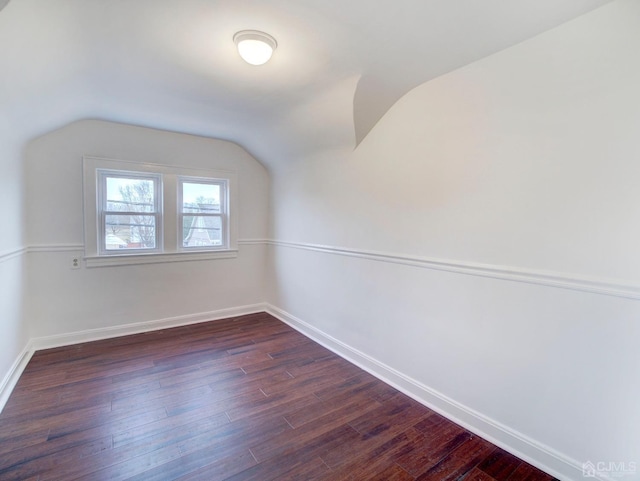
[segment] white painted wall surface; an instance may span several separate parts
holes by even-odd
[[[71,269],[71,258],[82,255],[83,234],[82,175],[82,155],[89,155],[131,161],[234,171],[238,174],[239,204],[231,207],[239,209],[239,239],[265,238],[267,234],[269,181],[267,171],[242,148],[230,142],[100,121],[87,120],[74,123],[30,142],[26,151],[26,181],[27,241],[34,251],[29,254],[29,300],[27,311],[33,337],[51,336],[204,313],[263,302],[265,247],[261,245],[240,244],[238,258],[145,265]]]
[[[27,345],[29,334],[22,311],[23,303],[25,276],[22,221],[22,196],[23,192],[20,150],[13,141],[11,127],[9,121],[0,115],[0,216],[2,223],[0,230],[0,398],[0,410],[3,405],[8,390],[4,390],[15,380],[11,378],[21,354]]]
[[[278,241],[339,247],[509,268],[525,272],[535,270],[604,284],[616,283],[637,291],[640,277],[640,1],[618,1],[531,40],[418,87],[400,100],[353,153],[333,152],[306,158],[273,173],[273,234]],[[551,466],[562,476],[580,478],[579,465],[587,460],[640,462],[640,300],[460,274],[277,245],[272,247],[270,302],[322,332],[532,440],[537,448],[565,460]]]
[[[23,298],[25,290],[25,270],[23,254],[10,258],[0,259],[0,385],[0,410],[1,410],[24,366],[20,366],[24,352],[27,347],[29,336],[29,332],[23,316]]]

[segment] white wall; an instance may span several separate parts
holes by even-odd
[[[372,366],[411,378],[407,388],[419,396],[434,390],[455,403],[439,407],[453,411],[456,402],[475,415],[463,420],[483,430],[482,418],[510,432],[491,434],[564,478],[581,478],[580,466],[585,460],[640,462],[640,351],[640,98],[640,1],[618,1],[529,41],[420,86],[400,100],[353,153],[329,153],[303,159],[272,173],[275,244],[272,248],[270,302],[306,325],[307,331],[374,361]]]
[[[0,330],[0,401],[1,408],[15,379],[12,374],[17,373],[16,368],[20,360],[20,355],[27,346],[29,334],[22,312],[25,274],[22,224],[22,165],[19,148],[13,142],[9,123],[0,116],[0,179],[0,216],[2,223],[0,230]]]
[[[239,203],[239,239],[266,238],[268,222],[268,174],[264,167],[238,145],[229,142],[101,121],[87,120],[74,123],[29,142],[26,152],[26,181],[27,241],[30,247],[28,278],[29,295],[27,313],[34,337],[57,336],[89,330],[111,328],[134,323],[178,318],[207,320],[207,314],[263,302],[265,246],[240,242],[238,258],[145,265],[71,269],[71,258],[83,255],[82,156],[87,155],[123,160],[233,171],[238,175]]]

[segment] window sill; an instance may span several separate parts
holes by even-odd
[[[236,258],[238,255],[238,251],[234,249],[226,249],[228,250],[163,253],[137,254],[112,255],[102,256],[92,256],[84,258],[87,268],[132,265],[153,264],[162,263],[195,261]]]

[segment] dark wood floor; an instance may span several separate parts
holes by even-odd
[[[63,480],[258,480],[452,480],[485,481],[548,480],[552,478],[444,418],[388,386],[264,313],[214,322],[37,352],[29,363],[0,417],[0,479],[28,481]]]

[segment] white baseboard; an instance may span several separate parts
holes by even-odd
[[[258,303],[255,304],[206,312],[142,322],[110,327],[87,330],[44,337],[32,338],[13,364],[0,385],[0,411],[1,413],[17,382],[35,351],[93,341],[100,340],[153,331],[217,320],[266,311],[267,304]]]
[[[32,356],[34,351],[31,348],[30,342],[27,345],[18,356],[0,384],[0,413],[1,413],[18,381],[21,375]]]
[[[281,309],[269,304],[267,308],[267,312],[342,357],[426,406],[481,437],[561,480],[570,481],[583,479],[582,464],[488,417],[465,406],[346,344],[338,340],[296,317]]]
[[[34,338],[31,341],[31,346],[34,351],[106,339],[188,325],[260,312],[265,312],[266,304],[258,303],[250,305],[192,314],[129,324],[81,331],[50,336]]]

